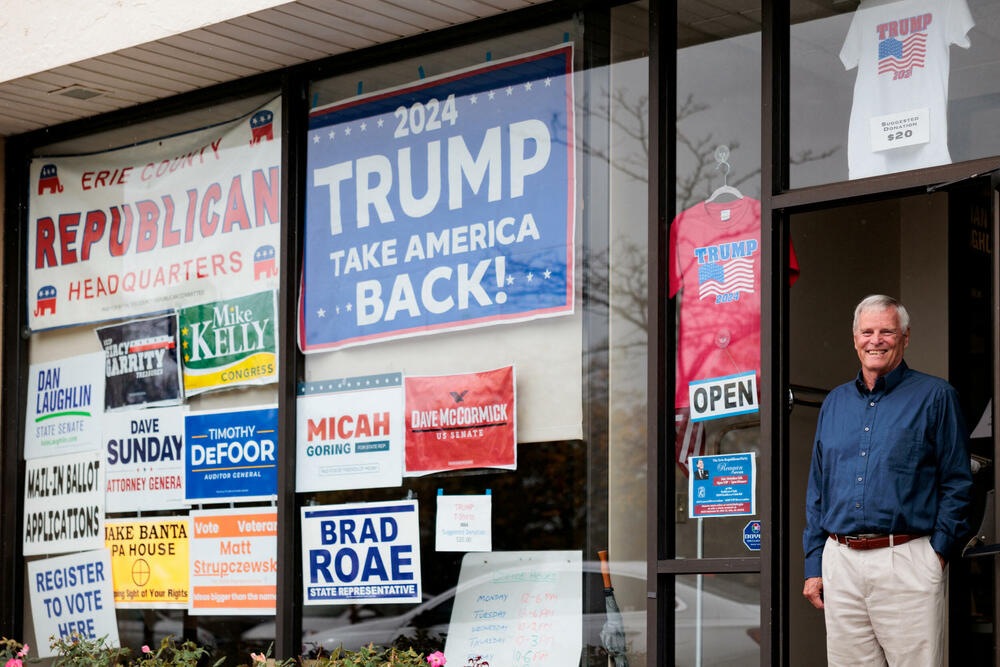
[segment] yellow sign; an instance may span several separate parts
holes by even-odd
[[[115,606],[119,608],[175,608],[187,606],[189,590],[189,558],[188,517],[178,518],[105,520],[105,541],[110,553]]]

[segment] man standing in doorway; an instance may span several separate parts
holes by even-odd
[[[944,663],[945,615],[945,565],[958,540],[966,532],[971,483],[967,433],[955,390],[946,381],[910,369],[902,358],[910,336],[908,311],[893,298],[875,294],[862,300],[855,309],[853,335],[861,369],[856,379],[834,389],[824,401],[818,420],[806,501],[804,597],[825,614],[829,665],[940,665]]]

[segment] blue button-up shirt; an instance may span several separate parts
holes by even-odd
[[[955,389],[943,380],[908,368],[904,361],[893,372],[879,378],[870,392],[860,372],[856,380],[837,387],[825,398],[818,419],[806,500],[807,525],[803,537],[806,578],[821,576],[822,551],[829,534],[854,535],[863,533],[894,534],[905,533],[930,535],[933,549],[946,558],[967,529],[967,512],[972,484],[968,451],[968,436]]]

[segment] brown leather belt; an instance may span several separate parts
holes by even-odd
[[[861,550],[865,550],[881,548],[903,544],[909,541],[922,537],[924,535],[912,534],[871,535],[847,536],[843,535],[829,534],[830,538],[852,549]]]

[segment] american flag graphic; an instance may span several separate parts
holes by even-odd
[[[748,257],[733,259],[727,262],[706,263],[700,266],[698,271],[699,283],[699,299],[740,291],[750,293],[754,291],[753,257]]]
[[[927,32],[916,32],[901,40],[892,37],[879,41],[878,68],[878,74],[908,70],[917,67],[924,67],[924,60],[926,53]]]

